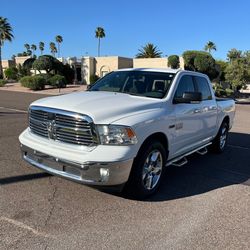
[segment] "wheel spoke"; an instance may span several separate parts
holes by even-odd
[[[161,166],[157,166],[153,169],[152,173],[156,174],[154,175],[159,175],[161,173],[162,167]]]
[[[155,149],[155,150],[149,153],[148,156],[145,161],[143,169],[142,176],[143,183],[145,188],[149,190],[153,189],[157,184],[160,178],[162,170],[163,165],[162,156],[160,151]]]
[[[161,152],[158,151],[154,152],[151,156],[150,160],[152,161],[150,162],[156,162],[160,154],[160,153]]]
[[[152,175],[148,175],[146,179],[146,186],[149,190],[150,189],[152,188],[153,180],[153,176]]]

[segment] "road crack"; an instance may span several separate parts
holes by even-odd
[[[55,208],[56,202],[55,204],[55,200],[57,193],[58,188],[57,188],[55,184],[53,184],[52,179],[54,177],[49,177],[49,181],[50,185],[53,189],[52,195],[48,200],[49,204],[50,202],[50,207],[47,218],[45,219],[44,226],[45,227],[47,226],[50,220]]]

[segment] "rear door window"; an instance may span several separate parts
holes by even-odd
[[[197,91],[202,93],[202,100],[211,100],[212,98],[212,94],[210,89],[209,84],[206,78],[197,76],[195,76],[195,78],[197,86]]]

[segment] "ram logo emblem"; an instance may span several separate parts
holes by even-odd
[[[49,139],[53,139],[54,141],[56,138],[56,129],[55,122],[53,119],[51,122],[50,120],[47,124],[47,128],[48,134]]]

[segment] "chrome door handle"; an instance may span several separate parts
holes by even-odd
[[[193,113],[201,113],[201,109],[194,109]]]
[[[217,106],[210,106],[209,109],[212,110],[217,110]]]

